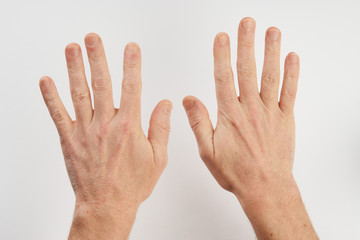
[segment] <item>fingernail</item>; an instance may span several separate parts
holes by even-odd
[[[252,31],[254,28],[254,21],[251,19],[246,19],[248,20],[244,20],[242,24],[243,29],[248,32]]]
[[[130,43],[126,45],[125,50],[125,55],[129,56],[133,56],[134,55],[138,52],[138,48],[136,44],[134,43]]]
[[[184,101],[183,104],[186,111],[190,111],[194,106],[195,105],[195,101],[187,100],[189,101]]]
[[[99,40],[97,36],[95,35],[88,35],[85,40],[85,44],[89,47],[93,47],[97,45],[95,44],[97,44]]]
[[[293,63],[298,63],[299,61],[299,56],[295,53],[293,52],[289,54],[289,62],[295,64]]]
[[[227,34],[223,33],[222,33],[218,35],[218,39],[220,46],[224,46],[228,44],[229,39]]]
[[[72,57],[76,57],[77,56],[79,51],[78,52],[78,47],[76,46],[69,46],[67,49],[68,56]]]
[[[40,88],[42,89],[46,89],[48,87],[49,83],[46,77],[42,77],[40,80]]]
[[[273,28],[274,29],[269,29],[268,32],[268,34],[271,40],[275,41],[279,39],[280,33],[281,32],[277,29]]]

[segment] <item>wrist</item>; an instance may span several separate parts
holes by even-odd
[[[302,200],[300,192],[293,176],[291,176],[284,178],[270,181],[254,188],[254,190],[250,193],[241,195],[235,194],[249,219],[257,235],[258,239],[318,239],[312,225]]]
[[[130,204],[113,204],[108,202],[104,203],[100,203],[76,202],[73,221],[70,232],[69,239],[73,240],[78,239],[123,239],[127,239],[129,235],[137,213],[138,206]]]
[[[258,182],[247,187],[246,191],[234,191],[234,193],[237,198],[245,211],[246,212],[250,212],[255,211],[260,208],[271,208],[273,207],[278,209],[278,204],[285,205],[291,203],[295,201],[302,201],[300,193],[298,187],[294,178],[292,174],[288,176],[279,177],[275,178],[274,177],[264,178],[262,182]]]

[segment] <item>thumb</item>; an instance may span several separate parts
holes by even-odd
[[[153,111],[150,120],[149,128],[148,133],[148,139],[153,147],[155,162],[167,162],[167,146],[169,137],[170,129],[170,118],[172,107],[172,103],[168,100],[161,100],[157,105]]]
[[[183,105],[188,117],[189,123],[195,135],[198,145],[200,155],[203,160],[210,158],[213,154],[213,138],[214,130],[207,110],[203,103],[198,99],[192,96],[188,96],[183,99]]]

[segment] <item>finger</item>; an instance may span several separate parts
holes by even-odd
[[[214,72],[216,91],[217,101],[219,110],[223,111],[234,106],[236,104],[238,104],[238,101],[235,89],[234,82],[233,74],[231,66],[230,45],[229,36],[225,33],[220,33],[215,37],[214,46]]]
[[[284,77],[283,82],[279,105],[281,109],[284,113],[288,113],[291,114],[293,113],[295,101],[297,90],[299,75],[300,61],[298,55],[295,53],[290,53],[287,57],[285,61]]]
[[[119,111],[120,117],[124,117],[129,118],[135,123],[140,124],[141,118],[141,55],[141,51],[139,46],[135,43],[129,43],[126,47],[124,53],[123,75],[122,88],[120,108]]]
[[[76,117],[77,124],[84,126],[89,125],[91,121],[93,112],[90,94],[85,74],[84,66],[80,46],[77,44],[69,44],[66,48],[65,52],[70,85],[70,89]]]
[[[91,72],[91,79],[94,98],[94,117],[102,121],[107,121],[112,118],[115,112],[113,102],[113,97],[111,80],[104,49],[102,41],[100,37],[97,34],[91,33],[85,37],[85,42],[89,61]]]
[[[59,96],[55,85],[53,81],[48,77],[42,77],[39,83],[41,92],[45,103],[54,122],[59,134],[61,141],[65,140],[70,137],[73,131],[73,125],[72,121],[65,108]]]
[[[280,78],[280,61],[281,39],[281,33],[278,28],[269,28],[266,34],[265,43],[265,53],[263,70],[262,77],[261,86],[261,90],[260,95],[263,101],[266,106],[276,106],[278,103],[279,86]]]
[[[201,158],[205,161],[212,158],[213,154],[213,137],[214,131],[208,112],[206,108],[201,101],[196,98],[192,96],[186,96],[183,101],[183,105],[187,114],[190,125],[195,135],[198,145],[199,151]]]
[[[257,83],[256,69],[255,54],[254,44],[255,38],[255,21],[251,18],[245,18],[239,23],[238,36],[237,64],[237,69],[238,81],[240,93],[240,101],[244,103],[249,102],[253,102],[259,99],[259,95]]]
[[[166,164],[167,160],[167,148],[170,130],[170,118],[172,107],[171,101],[166,100],[162,100],[164,101],[159,102],[153,111],[151,116],[149,128],[148,133],[148,138],[153,148],[155,158],[155,162],[162,163]]]

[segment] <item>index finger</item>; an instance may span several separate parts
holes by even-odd
[[[228,35],[225,33],[219,33],[216,37],[214,43],[214,72],[216,89],[216,93],[219,110],[220,109],[228,108],[234,106],[238,101],[234,84],[234,78],[231,65],[230,48],[230,43]]]

